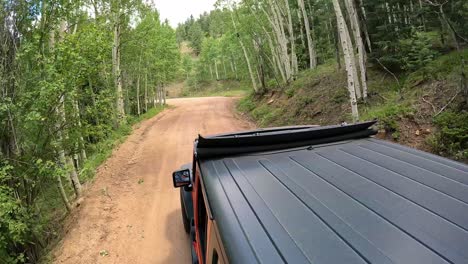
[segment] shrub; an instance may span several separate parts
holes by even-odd
[[[378,119],[378,125],[380,129],[385,129],[385,131],[392,133],[392,135],[396,140],[399,136],[399,127],[398,122],[401,118],[406,117],[411,115],[412,109],[409,107],[404,106],[395,104],[388,104],[380,108],[370,111],[366,114],[361,117],[365,120],[374,119]]]
[[[254,100],[252,96],[246,96],[239,101],[238,108],[241,112],[251,112],[256,106],[254,102],[252,101]]]
[[[441,154],[446,154],[454,157],[458,159],[468,159],[468,112],[457,113],[453,112],[444,112],[434,118],[434,123],[439,130],[429,139],[429,143],[435,152]]]
[[[431,62],[436,57],[437,53],[436,51],[432,49],[432,44],[431,40],[428,35],[422,32],[414,31],[410,39],[402,41],[401,42],[402,49],[403,53],[402,55],[403,69],[410,71],[414,71],[419,69]]]

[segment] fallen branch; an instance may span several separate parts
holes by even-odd
[[[431,102],[430,102],[425,99],[423,95],[422,98],[422,100],[428,104],[432,107],[434,115],[437,111],[436,108]]]
[[[438,113],[433,117],[436,117],[437,116],[445,110],[453,101],[458,95],[460,92],[459,90],[449,101],[445,106],[440,109]]]
[[[386,71],[393,76],[393,77],[396,81],[399,87],[399,90],[401,90],[401,85],[398,79],[394,73],[389,70],[386,66],[382,64],[378,58],[375,58],[379,65]]]

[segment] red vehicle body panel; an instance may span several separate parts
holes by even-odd
[[[199,201],[198,203],[199,192],[202,192],[200,175],[199,170],[198,163],[195,168],[195,177],[193,189],[192,193],[192,197],[194,209],[195,233],[196,241],[192,242],[199,261],[199,263],[205,263],[203,262],[203,258],[202,249],[200,243],[201,239],[199,230],[198,225],[199,227]]]

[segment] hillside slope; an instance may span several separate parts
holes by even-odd
[[[453,52],[438,58],[417,71],[407,75],[395,77],[382,69],[377,65],[371,65],[368,73],[369,97],[367,101],[359,103],[359,109],[362,121],[367,120],[378,119],[379,137],[466,162],[468,158],[468,119],[467,106],[460,88],[460,67],[459,63],[461,54],[468,61],[468,48],[461,53]],[[336,64],[331,63],[321,66],[317,69],[303,72],[288,86],[269,90],[265,95],[251,95],[242,99],[239,104],[238,109],[247,114],[262,127],[286,125],[313,124],[325,125],[351,121],[350,108],[346,87],[346,76],[344,70],[337,70]]]

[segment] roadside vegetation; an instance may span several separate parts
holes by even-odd
[[[184,88],[182,92],[181,96],[186,97],[201,97],[214,96],[237,97],[242,97],[248,95],[250,92],[251,88],[249,84],[244,83],[234,80],[223,80],[221,81],[202,81],[198,83],[196,87],[185,84]]]
[[[399,76],[398,82],[390,75],[370,67],[368,72],[369,94],[367,101],[360,103],[361,120],[378,120],[379,137],[428,151],[458,160],[468,162],[467,134],[468,130],[468,113],[463,109],[464,102],[459,90],[458,75],[456,71],[451,71],[444,62],[449,58],[458,56],[457,51],[437,58],[424,68],[405,76]],[[261,127],[288,125],[309,124],[329,125],[344,122],[352,122],[346,91],[339,88],[346,85],[346,77],[344,73],[337,70],[335,62],[325,65],[320,65],[316,71],[306,71],[288,86],[271,89],[265,94],[259,95],[252,93],[240,100],[238,107],[240,111],[248,114]],[[468,49],[462,55],[468,59]],[[425,72],[427,77],[421,78],[421,73]]]
[[[175,31],[166,22],[160,21],[158,11],[138,0],[122,1],[0,1],[0,123],[0,263],[39,263],[54,240],[60,237],[61,226],[67,214],[82,202],[84,186],[93,178],[96,168],[112,153],[112,149],[130,133],[133,125],[160,112],[165,104],[165,86],[179,74],[180,56],[177,46]]]
[[[178,27],[176,33],[178,42],[188,42],[193,51],[192,55],[185,58],[186,83],[217,82],[224,80],[237,80],[251,85],[250,94],[240,101],[239,110],[245,112],[261,127],[302,124],[332,124],[377,119],[380,137],[462,161],[468,161],[468,124],[467,115],[468,105],[467,62],[468,3],[460,0],[427,0],[413,1],[391,0],[313,0],[309,1],[297,0],[263,1],[245,0],[237,2],[225,0],[217,2],[217,9],[196,19],[192,17]]]

